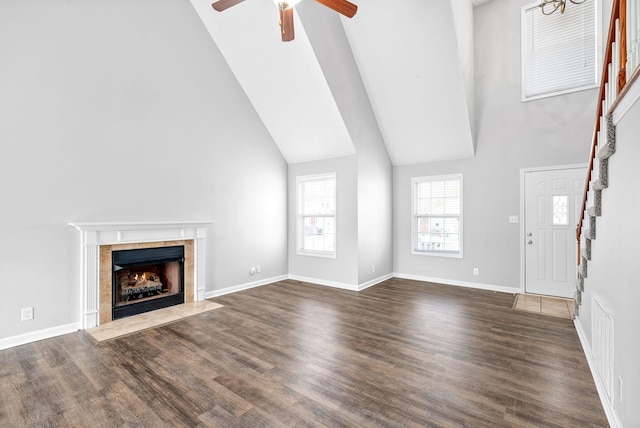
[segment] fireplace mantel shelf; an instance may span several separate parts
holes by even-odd
[[[185,240],[193,240],[195,244],[195,278],[194,283],[195,290],[194,301],[204,300],[205,288],[205,268],[206,262],[205,255],[207,230],[215,221],[159,221],[155,222],[71,222],[67,224],[80,231],[81,259],[82,324],[84,329],[91,328],[98,325],[98,311],[99,261],[98,253],[100,245],[107,245]]]
[[[213,221],[159,221],[157,222],[70,222],[69,225],[81,231],[112,231],[125,229],[128,230],[144,229],[186,227],[198,227],[207,226],[216,222]]]

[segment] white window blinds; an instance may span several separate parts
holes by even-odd
[[[596,0],[588,0],[582,4],[568,3],[562,15],[559,10],[550,15],[543,15],[537,3],[522,8],[522,69],[522,100],[532,99],[547,95],[569,92],[594,87],[597,83]]]

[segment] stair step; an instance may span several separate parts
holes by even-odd
[[[615,152],[615,142],[610,141],[599,149],[597,158],[601,160],[606,160],[612,156]]]
[[[603,160],[608,158],[612,156],[615,152],[616,133],[616,129],[613,120],[613,116],[610,114],[606,116],[606,144],[598,150],[598,158]]]
[[[587,260],[583,258],[582,259],[579,268],[579,273],[582,277],[583,278],[587,278]]]
[[[600,206],[602,198],[602,188],[600,188],[599,179],[591,183],[591,190],[588,192],[587,207],[596,206]],[[597,184],[598,188],[595,188]]]
[[[599,170],[598,175],[599,179],[596,181],[599,181],[602,188],[600,190],[604,189],[608,187],[608,159],[604,159],[606,160],[600,160],[598,161],[599,165]]]
[[[597,217],[595,216],[589,216],[588,218],[588,222],[589,226],[588,229],[592,232],[593,236],[593,238],[587,237],[590,239],[595,239],[596,233],[596,227]]]
[[[581,301],[582,293],[578,290],[576,290],[574,294],[574,296],[575,302],[579,305],[577,306],[581,305],[582,302]]]
[[[593,240],[596,238],[595,234],[595,230],[592,231],[591,229],[587,228],[584,233],[586,238],[592,240]]]

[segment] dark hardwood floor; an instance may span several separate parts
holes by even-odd
[[[387,427],[399,426],[476,427],[573,427],[608,426],[572,321],[512,311],[513,295],[405,280],[393,279],[357,293],[293,281],[285,281],[213,299],[226,307],[163,326],[95,345],[86,333],[80,332],[0,351],[0,426],[155,427],[172,426],[266,427],[270,426]]]

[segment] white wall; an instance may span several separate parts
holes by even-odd
[[[0,140],[3,152],[0,174],[0,290],[0,339],[79,322],[79,234],[67,222],[120,221],[213,220],[207,247],[207,292],[259,279],[284,275],[287,271],[286,212],[287,166],[188,0],[117,0],[106,2],[79,0],[0,1]],[[20,322],[20,308],[34,306],[35,320]],[[249,265],[262,264],[261,278],[249,277]]]
[[[602,217],[597,217],[596,239],[592,241],[592,260],[588,262],[588,271],[578,321],[588,341],[592,345],[592,314],[593,298],[597,297],[603,305],[614,317],[614,388],[613,406],[623,426],[628,427],[640,426],[640,411],[637,406],[640,395],[640,342],[638,338],[638,326],[640,322],[640,314],[637,309],[640,298],[640,283],[637,266],[640,259],[640,247],[637,243],[637,237],[640,233],[638,218],[640,211],[640,199],[637,195],[640,182],[637,163],[640,158],[640,146],[637,139],[640,134],[640,103],[636,102],[631,111],[616,126],[616,152],[609,160],[609,187],[602,192]],[[618,392],[618,376],[622,379],[622,400]]]
[[[464,84],[466,105],[471,125],[471,132],[475,142],[475,123],[474,80],[474,8],[471,0],[452,0],[451,5],[456,33],[461,76]]]
[[[587,163],[591,139],[597,94],[596,89],[524,103],[520,102],[520,8],[530,1],[494,0],[474,8],[475,68],[476,155],[474,159],[394,167],[394,271],[401,274],[495,287],[520,287],[520,252],[519,225],[508,223],[509,215],[520,215],[519,173],[521,168]],[[464,259],[456,259],[414,255],[410,254],[411,209],[410,182],[412,176],[447,174],[464,173]],[[477,266],[480,276],[473,276],[473,270]]]
[[[315,2],[303,2],[296,8],[313,47],[314,51],[357,152],[357,162],[354,166],[357,174],[357,188],[350,202],[357,211],[356,234],[341,239],[355,239],[355,260],[357,264],[357,276],[353,285],[365,284],[392,273],[392,166],[387,150],[342,24],[343,20],[332,10]],[[296,252],[294,247],[289,250]]]
[[[289,201],[288,205],[289,221],[289,274],[294,277],[345,288],[355,289],[358,283],[358,213],[357,156],[344,157],[305,163],[289,164]],[[297,220],[297,191],[296,178],[299,176],[325,173],[336,172],[336,258],[329,258],[301,255],[297,254],[296,232]]]

